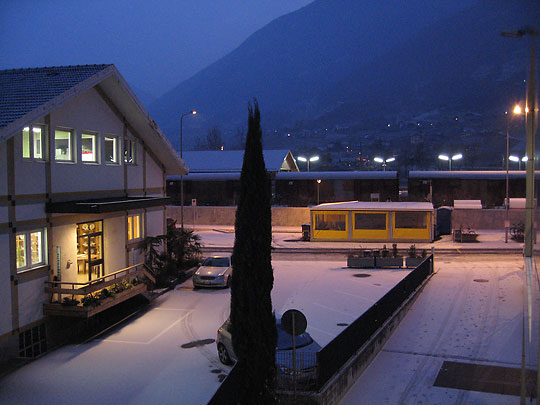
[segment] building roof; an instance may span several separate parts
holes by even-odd
[[[398,171],[330,171],[324,172],[316,171],[314,172],[277,172],[275,176],[275,180],[287,180],[291,181],[308,180],[365,180],[398,179]],[[184,181],[219,181],[240,180],[240,172],[210,173],[195,173],[190,170],[190,173],[184,177]],[[180,180],[180,176],[168,176],[167,180]]]
[[[183,152],[183,158],[190,169],[190,173],[224,173],[241,172],[243,163],[244,150],[237,150],[221,151],[193,151]],[[268,172],[278,172],[282,170],[286,170],[299,171],[290,150],[264,150],[263,152],[266,168]]]
[[[311,208],[312,211],[339,211],[343,210],[346,211],[354,210],[367,211],[371,210],[376,211],[433,211],[433,204],[429,202],[366,202],[352,201],[350,202],[328,203],[318,205]]]
[[[129,124],[144,143],[159,160],[168,174],[186,174],[187,168],[164,135],[149,115],[114,65],[110,64],[100,65],[66,66],[20,69],[0,70],[0,142],[4,142],[20,132],[25,126],[30,125],[84,92],[94,88],[106,99]]]
[[[506,177],[506,170],[499,170],[497,171],[410,171],[408,177],[411,179],[470,179],[493,180],[504,180]],[[526,179],[526,170],[519,171],[515,170],[513,171],[509,171],[509,178],[513,179],[518,178]],[[535,177],[540,177],[540,171],[535,171]]]

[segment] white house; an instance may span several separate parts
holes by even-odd
[[[95,293],[104,287],[137,277],[152,276],[138,263],[142,261],[139,245],[143,237],[166,233],[165,197],[166,175],[187,175],[187,168],[131,90],[114,65],[88,65],[6,70],[0,71],[0,249],[0,301],[2,305],[0,320],[0,359],[12,356],[33,357],[45,351],[50,333],[49,316],[88,317],[136,294],[142,293],[146,287],[140,284],[95,308],[61,305],[62,298],[74,296],[80,300],[87,294]]]

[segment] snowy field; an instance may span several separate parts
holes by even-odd
[[[87,344],[65,346],[22,368],[0,381],[0,404],[99,404],[118,403],[141,404],[206,404],[231,368],[221,365],[218,359],[215,343],[202,344],[216,338],[217,329],[229,314],[230,290],[193,290],[190,280],[158,298],[147,311],[105,335]],[[308,319],[308,331],[321,346],[325,345],[344,328],[336,324],[352,322],[406,275],[409,270],[354,270],[343,268],[345,261],[302,261],[297,258],[293,260],[273,262],[275,282],[272,298],[276,313],[281,314],[291,308],[302,310]],[[361,278],[353,276],[362,272],[371,276]],[[182,348],[187,344],[194,347]]]
[[[451,257],[444,257],[436,261],[437,274],[433,277],[383,349],[342,401],[342,405],[363,403],[396,404],[519,404],[519,397],[435,387],[433,384],[444,360],[519,368],[521,364],[521,345],[523,322],[523,258],[518,255],[466,255]],[[531,341],[526,341],[527,367],[536,370],[538,355],[538,324],[536,320],[532,326],[534,333]],[[538,309],[538,290],[533,305]]]

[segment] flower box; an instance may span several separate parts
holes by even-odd
[[[373,257],[364,257],[352,256],[348,256],[347,259],[347,265],[348,267],[357,268],[374,268],[375,266],[375,258]]]
[[[419,266],[426,258],[418,257],[410,258],[412,257],[407,257],[406,260],[406,267],[409,268],[415,268]]]
[[[376,266],[381,268],[388,267],[399,267],[399,268],[403,267],[403,258],[402,256],[398,256],[396,257],[377,257],[375,262]]]

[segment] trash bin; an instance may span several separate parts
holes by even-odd
[[[307,241],[311,240],[310,239],[310,234],[311,224],[307,223],[308,224],[302,224],[302,240]]]

